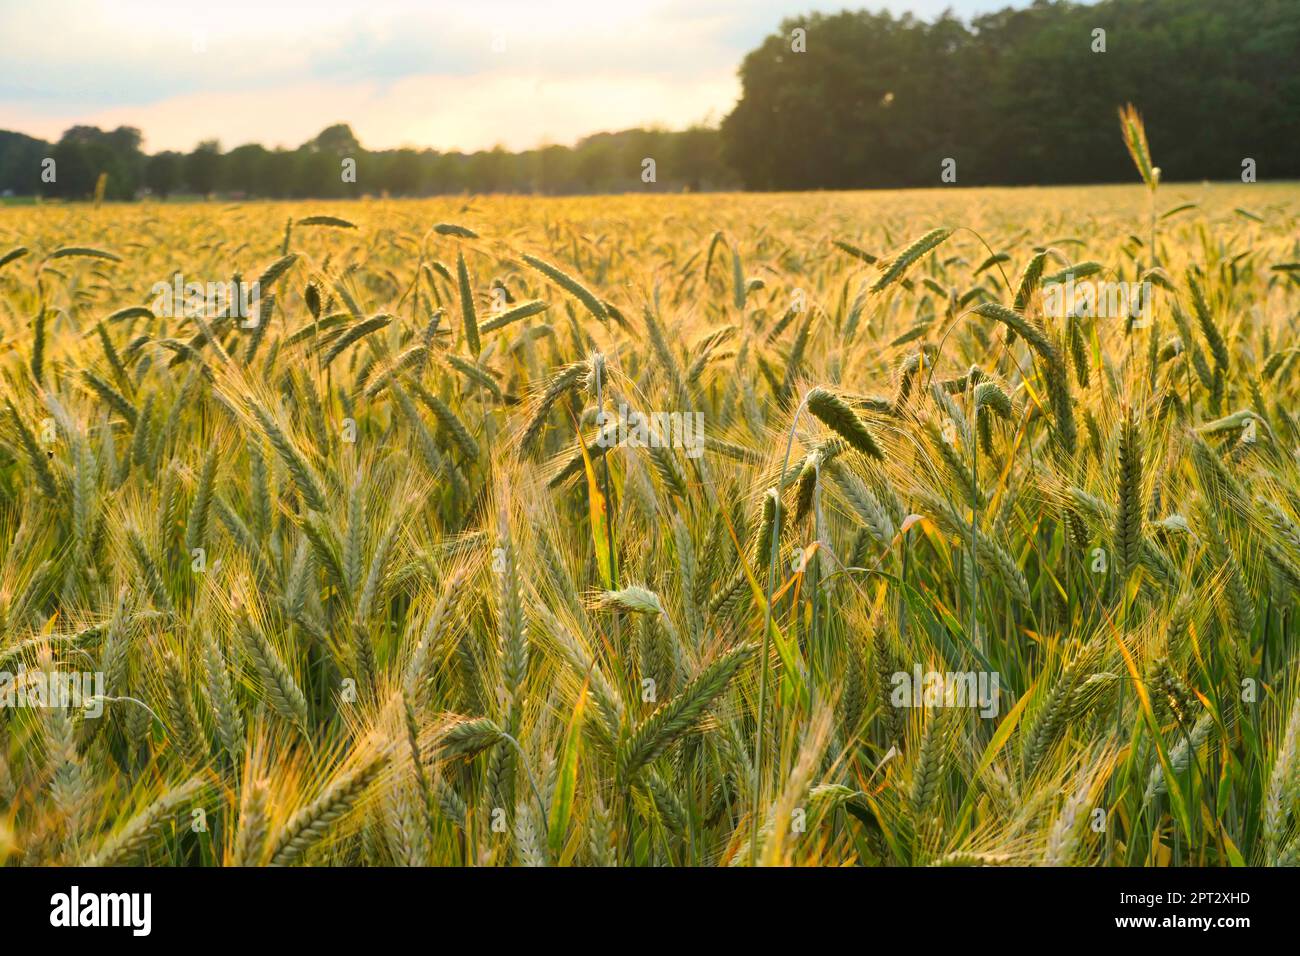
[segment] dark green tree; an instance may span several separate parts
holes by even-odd
[[[190,190],[204,196],[210,195],[217,186],[221,165],[221,156],[219,144],[214,139],[202,142],[184,160],[184,180]]]
[[[181,177],[183,157],[177,152],[164,151],[148,158],[145,170],[145,184],[155,196],[166,199],[181,184]]]

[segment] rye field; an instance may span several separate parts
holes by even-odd
[[[1300,406],[1300,186],[1160,184],[1134,186],[766,195],[455,198],[413,201],[26,206],[0,209],[0,856],[6,864],[595,866],[920,865],[1274,866],[1300,863]]]

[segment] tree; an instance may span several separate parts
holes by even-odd
[[[265,195],[268,172],[268,151],[259,144],[246,144],[233,149],[223,158],[221,184],[224,190],[245,196]]]
[[[204,196],[208,196],[215,190],[220,172],[221,160],[220,147],[216,140],[202,141],[185,159],[184,170],[185,182],[190,190]]]
[[[53,161],[54,181],[43,184],[45,195],[64,199],[83,199],[92,195],[102,163],[92,153],[92,148],[83,142],[71,141],[64,138],[50,150],[50,157]]]
[[[42,184],[47,195],[65,198],[86,198],[93,195],[100,175],[107,174],[106,197],[125,201],[135,197],[143,165],[143,156],[139,150],[140,132],[134,128],[122,127],[107,133],[94,126],[74,126],[65,131],[59,142],[50,150],[49,157],[55,161],[55,182]]]
[[[145,171],[145,182],[152,193],[164,199],[173,192],[181,181],[182,155],[175,152],[166,151],[156,154],[148,159]]]
[[[396,196],[408,196],[418,194],[421,182],[421,167],[420,154],[412,149],[402,149],[389,154],[387,163],[380,179],[380,190]]]
[[[961,185],[1118,181],[1131,178],[1130,164],[1114,131],[1116,108],[1130,100],[1144,112],[1148,135],[1167,179],[1229,178],[1238,174],[1242,157],[1253,157],[1279,179],[1300,174],[1300,76],[1292,65],[1300,45],[1300,0],[1268,0],[1227,9],[1217,0],[1102,0],[1094,5],[1036,0],[1028,7],[982,15],[967,25],[947,13],[932,22],[887,13],[847,12],[788,20],[744,59],[740,69],[742,97],[721,125],[725,161],[751,189],[784,189],[938,185],[943,160],[955,160]],[[1108,52],[1094,51],[1094,30],[1102,26],[1108,33]],[[806,32],[802,53],[791,40],[796,28]]]
[[[696,125],[671,138],[669,155],[670,165],[668,172],[674,182],[679,181],[692,192],[698,192],[707,185],[716,186],[726,182],[727,176],[722,162],[718,133],[714,130]]]
[[[304,147],[313,152],[322,152],[340,158],[349,157],[356,158],[362,151],[362,147],[348,124],[340,123],[326,128]]]
[[[296,152],[280,149],[267,154],[265,163],[266,177],[258,194],[274,198],[285,198],[291,195],[296,171]]]
[[[39,139],[6,131],[0,131],[0,193],[11,192],[16,195],[31,195],[41,191],[42,160],[50,156],[51,144]]]

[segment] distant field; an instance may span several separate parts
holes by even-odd
[[[1264,865],[1300,863],[1300,636],[1295,617],[1300,583],[1300,184],[1140,186],[740,195],[2,207],[0,221],[0,861],[13,863],[641,865],[855,864]]]

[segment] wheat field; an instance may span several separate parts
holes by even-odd
[[[1128,187],[740,195],[0,208],[0,673],[0,859],[10,865],[1289,865],[1300,862],[1300,711],[1296,598],[1300,576],[1299,187],[1159,184]],[[1066,281],[1147,283],[1149,314],[1063,315],[1048,300]],[[254,315],[157,302],[176,275],[198,283],[259,282]],[[55,688],[58,674],[88,675],[81,697],[32,703],[31,682]]]

